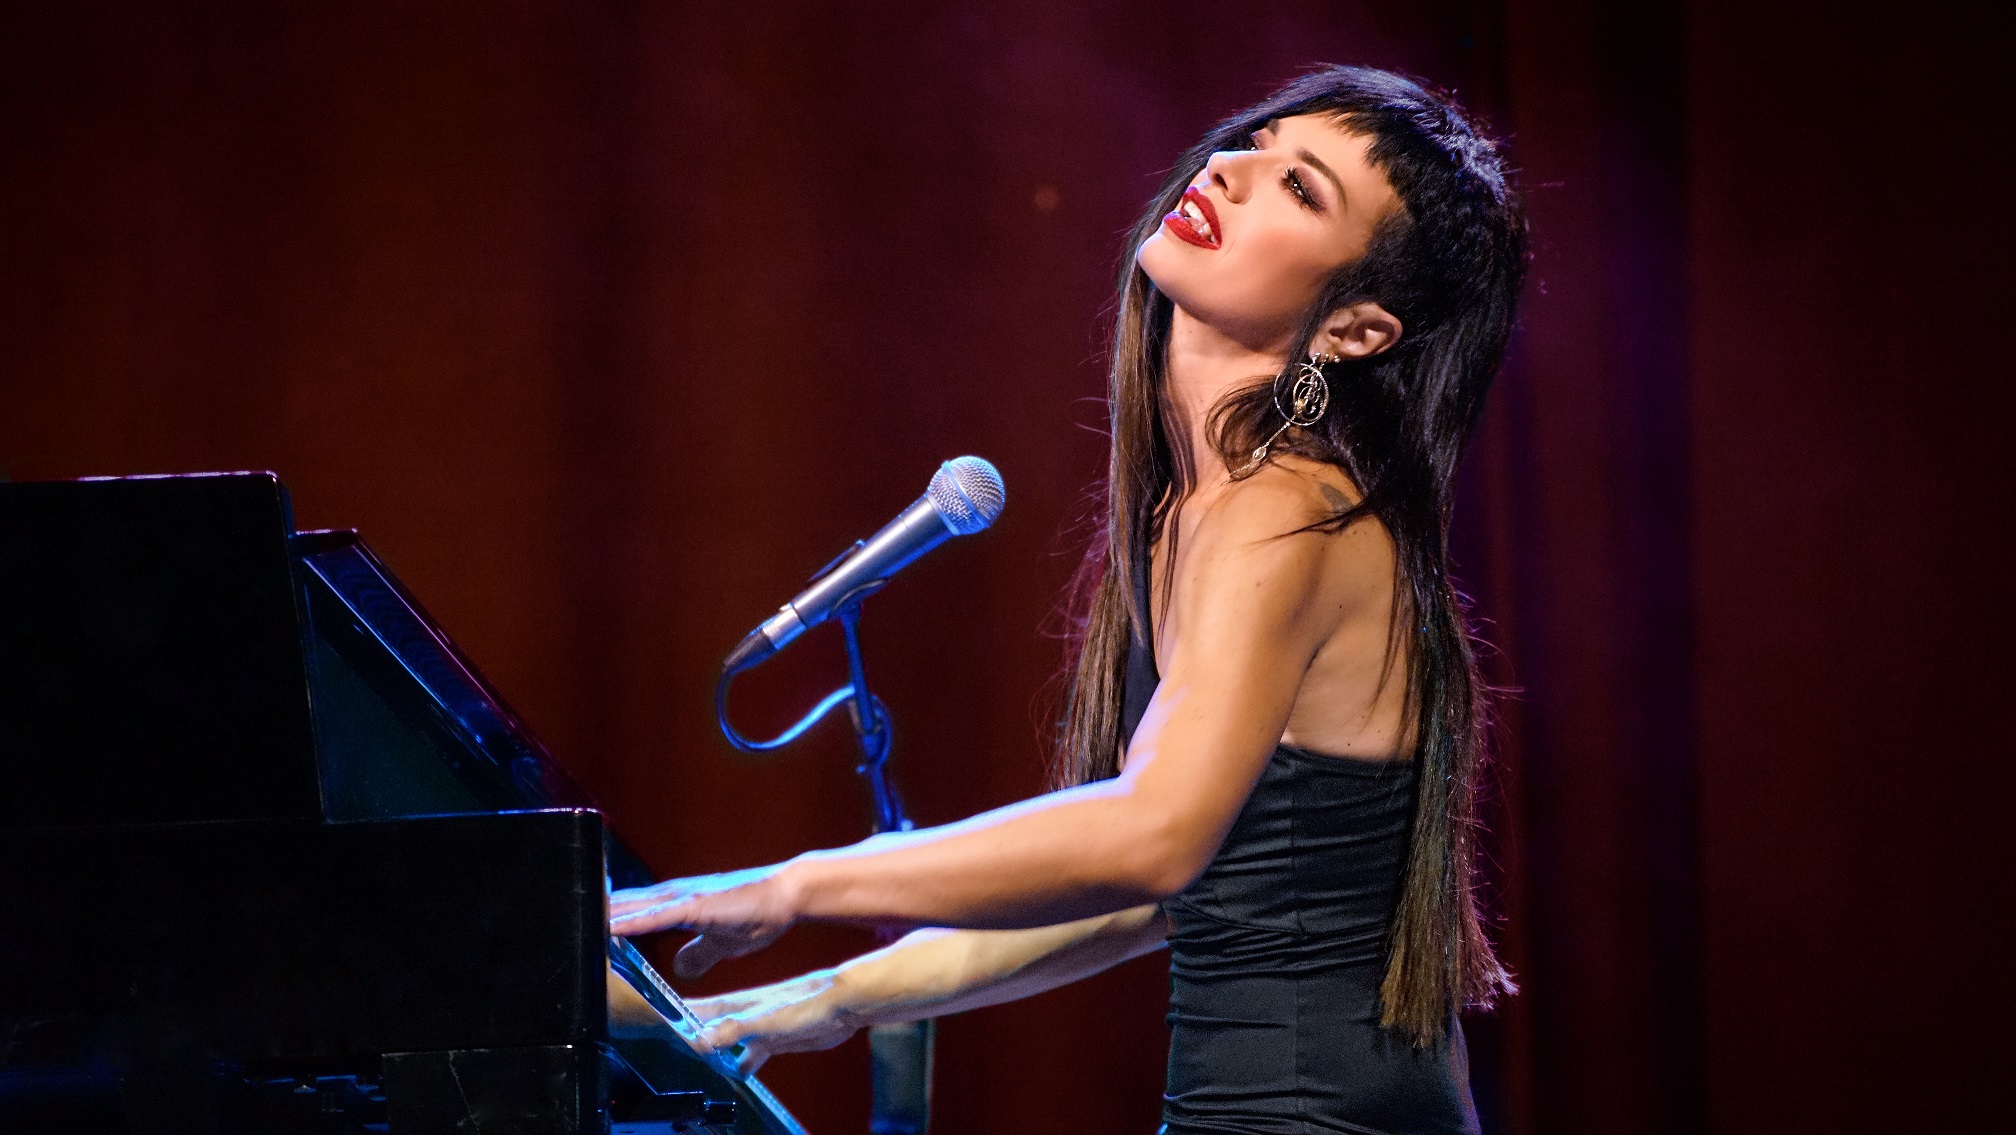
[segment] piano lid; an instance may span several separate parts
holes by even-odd
[[[313,691],[321,793],[326,817],[336,821],[461,811],[596,806],[588,796],[420,604],[353,530],[304,532],[295,538],[312,630],[308,657]],[[609,848],[610,874],[618,887],[651,882],[652,874],[626,845],[612,835]]]

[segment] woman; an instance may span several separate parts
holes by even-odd
[[[1105,535],[1086,561],[1088,599],[1061,745],[1067,788],[956,824],[892,835],[758,869],[616,893],[614,931],[699,930],[676,963],[687,976],[762,945],[804,918],[923,930],[838,969],[704,1003],[716,1044],[745,1043],[745,1067],[773,1053],[835,1044],[862,1024],[936,1016],[1057,986],[1164,944],[1172,950],[1172,1029],[1165,1131],[1475,1131],[1457,1010],[1512,988],[1483,934],[1473,894],[1471,825],[1485,707],[1445,550],[1452,476],[1506,342],[1525,265],[1525,227],[1496,150],[1447,99],[1390,73],[1338,66],[1310,74],[1212,131],[1180,164],[1129,242],[1111,372],[1112,445]]]

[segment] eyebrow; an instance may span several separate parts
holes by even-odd
[[[1298,151],[1298,157],[1311,166],[1328,179],[1336,189],[1341,204],[1346,195],[1340,179],[1331,169],[1308,149],[1304,148]]]

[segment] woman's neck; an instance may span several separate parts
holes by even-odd
[[[1193,489],[1219,484],[1230,475],[1210,436],[1209,422],[1211,409],[1230,393],[1280,373],[1286,361],[1286,345],[1257,348],[1196,319],[1177,307],[1172,312],[1165,367],[1165,379],[1169,411],[1176,420],[1167,423],[1171,443],[1186,448],[1187,461]]]

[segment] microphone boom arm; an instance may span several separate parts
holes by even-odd
[[[858,627],[863,600],[887,582],[881,578],[859,586],[845,596],[833,609],[833,618],[843,626],[851,683],[827,694],[797,722],[772,739],[757,740],[746,737],[731,722],[728,707],[729,690],[736,675],[756,662],[724,666],[716,686],[717,725],[732,745],[745,752],[769,752],[792,743],[842,703],[847,703],[862,758],[855,770],[869,785],[874,811],[873,832],[903,831],[914,827],[885,768],[893,740],[887,706],[868,689]]]

